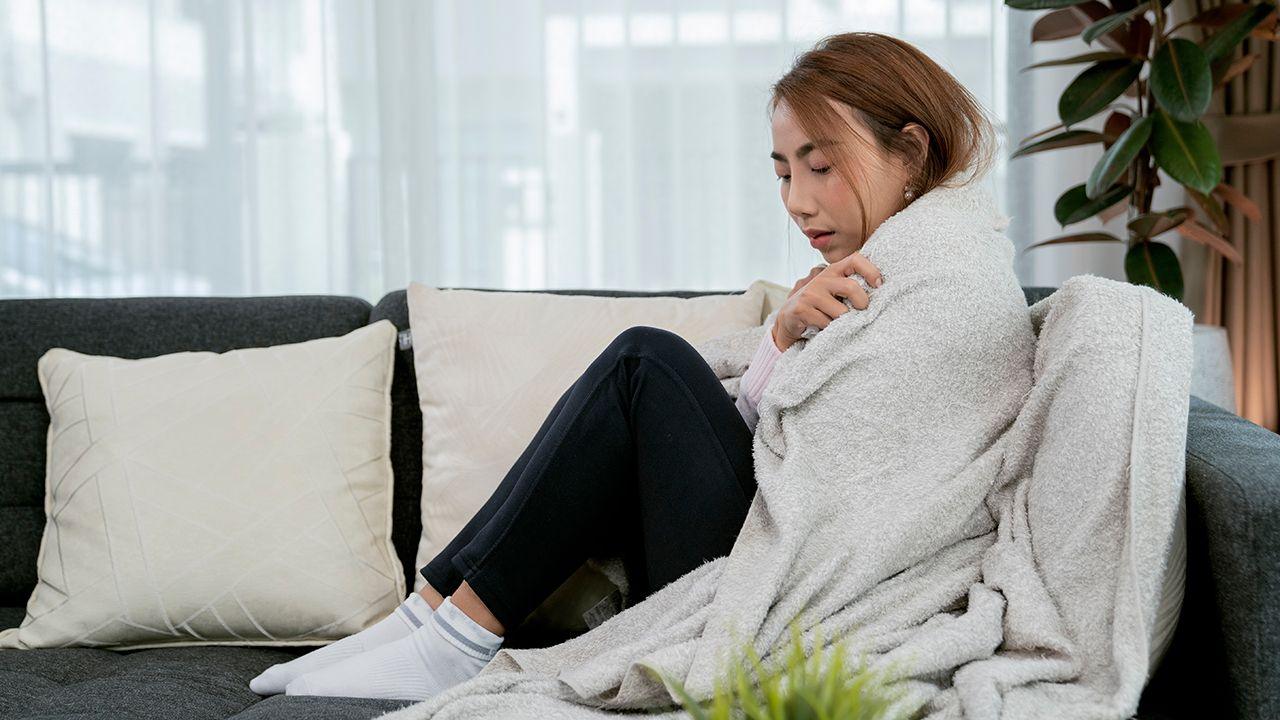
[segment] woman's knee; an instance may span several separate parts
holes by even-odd
[[[652,326],[638,325],[628,328],[617,335],[608,349],[614,354],[637,355],[656,354],[665,357],[681,357],[698,352],[684,338],[672,331]]]

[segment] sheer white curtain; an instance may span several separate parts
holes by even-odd
[[[955,74],[998,118],[1009,142],[1054,123],[1057,94],[1072,72],[1053,84],[1017,71],[1028,62],[1030,14],[1006,10],[998,0],[547,0],[541,2],[500,0],[0,0],[0,294],[10,297],[326,293],[359,295],[373,301],[413,280],[436,285],[510,288],[739,289],[760,276],[789,285],[820,259],[786,217],[772,169],[766,104],[770,84],[821,36],[852,29],[888,32],[916,44]],[[1090,159],[1076,154],[1079,180],[1063,180],[1062,161],[1045,155],[1001,164],[990,182],[1015,222],[1011,231],[1019,245],[1059,233],[1049,210],[1056,195],[1087,176]],[[1020,261],[1024,282],[1056,285],[1080,249]]]

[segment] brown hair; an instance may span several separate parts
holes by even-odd
[[[870,32],[850,32],[824,37],[815,47],[796,58],[790,70],[773,85],[768,110],[771,115],[784,100],[800,126],[812,139],[838,139],[849,135],[863,141],[829,103],[828,99],[843,103],[867,126],[882,151],[896,153],[917,171],[909,183],[917,197],[951,181],[956,175],[971,169],[970,179],[980,178],[989,168],[994,156],[995,132],[979,102],[948,72],[913,45],[887,35]],[[866,205],[853,170],[860,167],[849,147],[843,143],[827,147],[836,171],[852,190],[862,211],[864,239],[870,233]],[[928,134],[928,147],[923,165],[918,164],[919,145],[901,131],[908,122],[918,123]]]

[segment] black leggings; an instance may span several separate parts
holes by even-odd
[[[678,334],[659,328],[637,325],[620,333],[560,398],[528,446],[487,501],[447,547],[419,572],[442,595],[453,593],[464,579],[508,631],[512,630],[589,557],[621,556],[627,570],[630,600],[632,605],[705,561],[729,554],[755,492],[751,431],[703,356]]]

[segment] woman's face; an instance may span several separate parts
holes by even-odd
[[[791,218],[802,231],[831,231],[826,235],[809,239],[810,245],[819,251],[828,265],[861,249],[867,238],[862,236],[862,215],[852,190],[834,170],[823,147],[830,141],[809,139],[795,121],[787,104],[782,100],[772,115],[772,157],[780,185],[781,198]],[[847,137],[834,140],[847,144],[857,152],[868,187],[860,188],[869,213],[868,225],[872,232],[886,219],[904,206],[904,191],[909,175],[906,167],[897,156],[880,150],[866,126],[856,119],[846,104],[828,100],[863,139],[863,143]],[[921,133],[918,125],[908,125]]]

